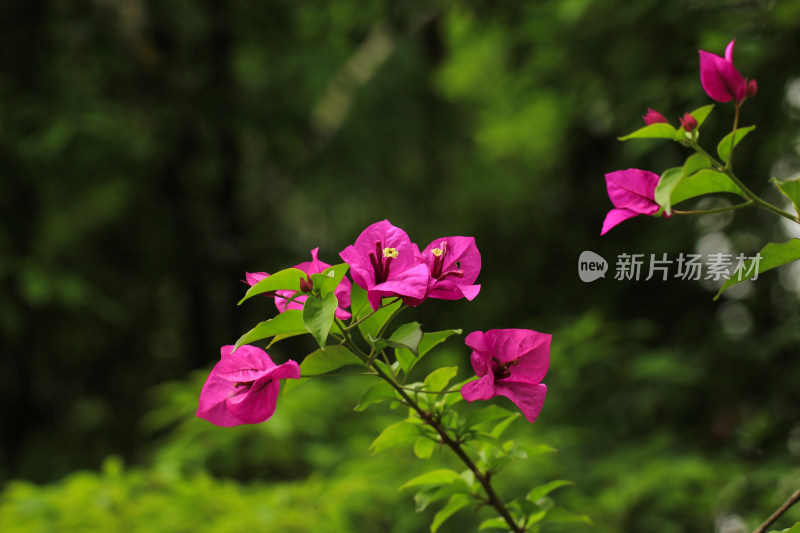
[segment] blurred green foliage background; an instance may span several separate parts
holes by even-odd
[[[653,532],[748,532],[800,485],[799,268],[786,266],[713,303],[714,287],[687,281],[580,281],[575,268],[580,251],[593,249],[613,263],[618,253],[745,252],[798,234],[764,213],[742,210],[731,216],[638,218],[598,237],[608,208],[603,173],[632,166],[660,172],[686,157],[677,145],[646,141],[621,144],[615,138],[638,127],[648,105],[671,118],[710,102],[699,85],[697,48],[720,54],[734,36],[739,71],[759,81],[759,94],[743,108],[742,124],[759,126],[737,150],[737,172],[752,189],[778,202],[766,179],[800,173],[800,3],[781,0],[584,0],[253,2],[240,1],[42,0],[0,4],[0,392],[1,398],[0,531],[280,531],[425,532],[435,508],[414,515],[411,495],[395,488],[425,467],[406,449],[370,457],[368,443],[398,413],[378,408],[354,414],[364,378],[318,379],[281,398],[275,418],[257,427],[219,429],[193,416],[201,384],[223,346],[275,311],[268,299],[237,307],[245,271],[274,271],[306,260],[315,245],[328,263],[369,224],[386,217],[422,246],[444,235],[475,235],[483,256],[482,292],[474,302],[428,302],[415,313],[425,330],[524,327],[554,333],[548,400],[537,424],[511,426],[516,440],[553,445],[560,453],[521,463],[498,478],[500,494],[509,496],[553,478],[571,479],[578,485],[557,494],[558,502],[592,517],[596,526],[551,527],[542,531]],[[732,108],[718,105],[701,132],[712,144],[731,127]],[[433,360],[462,365],[462,379],[469,375],[467,349],[455,338]],[[299,359],[312,345],[290,340],[270,350],[276,360]],[[479,518],[461,512],[443,530],[472,531]],[[433,461],[456,465],[445,451]]]

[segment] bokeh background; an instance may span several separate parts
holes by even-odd
[[[395,488],[425,467],[406,448],[371,457],[367,446],[383,425],[401,415],[380,407],[354,414],[365,378],[318,379],[281,398],[275,418],[260,426],[219,429],[193,416],[201,384],[223,346],[275,311],[267,299],[237,307],[245,271],[274,271],[306,260],[313,246],[329,264],[371,222],[387,218],[423,246],[441,235],[475,235],[483,257],[482,292],[474,302],[429,302],[415,312],[424,329],[526,327],[554,334],[548,401],[534,426],[517,421],[510,431],[521,442],[550,444],[560,452],[518,464],[498,479],[500,493],[510,496],[554,478],[572,479],[577,485],[554,495],[559,504],[591,516],[595,526],[546,524],[541,531],[738,533],[751,530],[800,485],[800,268],[785,266],[714,302],[714,287],[691,281],[579,281],[576,258],[591,249],[613,262],[619,253],[755,252],[767,241],[783,241],[797,232],[765,213],[631,220],[600,239],[600,226],[609,208],[603,173],[632,166],[661,172],[688,155],[677,145],[652,141],[620,143],[615,138],[639,127],[648,105],[671,119],[710,102],[699,84],[697,48],[720,54],[734,36],[739,71],[759,82],[759,94],[743,108],[742,123],[759,126],[737,149],[736,168],[749,187],[779,203],[766,178],[800,173],[800,3],[786,0],[703,0],[373,1],[36,0],[0,3],[0,421],[0,531],[425,532],[436,507],[415,515],[411,494]],[[701,132],[711,148],[731,126],[732,107],[719,104]],[[460,363],[468,377],[467,348],[455,337],[432,361]],[[491,512],[456,515],[443,531],[470,531]],[[301,341],[275,346],[274,359],[300,358],[310,346]],[[455,466],[446,450],[432,461]],[[783,527],[800,518],[795,509]]]

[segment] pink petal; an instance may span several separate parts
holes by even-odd
[[[197,416],[219,426],[229,427],[247,423],[255,423],[263,421],[270,417],[274,411],[281,378],[300,378],[299,368],[296,362],[290,361],[276,367],[266,352],[256,347],[246,345],[233,352],[231,346],[223,346],[222,351],[222,358],[212,370],[201,392],[198,404]]]
[[[249,345],[240,346],[235,352],[232,345],[228,345],[221,348],[221,360],[216,366],[214,370],[221,379],[233,382],[244,382],[253,381],[261,377],[270,369],[276,366],[265,351],[256,347]]]
[[[482,377],[488,373],[492,373],[491,368],[491,354],[486,351],[476,351],[471,352],[470,361],[473,369],[477,376]]]
[[[518,406],[528,421],[532,423],[536,420],[544,404],[547,388],[545,384],[537,384],[533,385],[526,382],[518,382],[506,380],[499,380],[494,386],[496,394],[505,396]]]
[[[522,356],[543,347],[545,351],[549,352],[550,335],[526,329],[497,329],[487,331],[484,335],[483,339],[486,347],[486,351],[502,363],[518,360]],[[511,367],[513,372],[514,367]]]
[[[714,54],[699,50],[701,84],[708,96],[717,101],[724,103],[734,99],[741,101],[744,97],[746,90],[746,85],[741,75],[731,62]],[[732,42],[728,47],[732,55]]]
[[[659,211],[659,206],[655,202],[655,189],[660,179],[657,174],[642,169],[626,169],[605,174],[608,195],[615,207],[630,209],[638,213],[651,215]]]
[[[308,262],[304,262],[299,264],[294,267],[308,274],[313,274],[322,272],[326,268],[330,266],[330,265],[317,259],[318,253],[319,248],[318,247],[311,250],[312,261]]]
[[[204,385],[200,395],[196,416],[204,419],[218,426],[227,427],[231,427],[245,423],[233,415],[228,409],[226,404],[227,400],[236,394],[232,381],[222,380],[215,372],[216,366]]]
[[[401,296],[407,305],[417,305],[424,299],[427,292],[429,273],[427,265],[420,264],[413,267],[397,273],[391,274],[389,279],[385,282],[377,285],[373,285],[368,291],[368,297],[371,307],[376,311],[380,306],[382,297]]]
[[[516,366],[510,367],[511,377],[506,379],[523,382],[534,383],[540,383],[546,374],[549,368],[550,356],[549,358],[552,335],[536,332],[532,332],[537,335],[528,339],[526,343],[520,346],[520,350],[528,349],[518,357]]]
[[[300,373],[298,364],[292,360],[271,369],[264,375],[254,382],[247,393],[232,398],[227,401],[227,405],[232,415],[246,423],[260,423],[270,418],[274,413],[280,388],[280,379],[292,378],[299,379]]]
[[[484,341],[484,332],[480,331],[473,331],[465,337],[465,344],[474,350],[483,352],[487,351],[486,345]]]
[[[246,272],[246,282],[251,286],[256,284],[263,279],[264,279],[270,275],[265,272],[252,273]]]
[[[495,396],[494,381],[494,375],[490,372],[481,378],[481,379],[469,382],[463,385],[460,392],[463,398],[470,402],[477,400],[488,400]]]
[[[734,38],[726,47],[725,54],[725,60],[730,63],[733,64],[733,52],[735,40]]]
[[[602,236],[615,226],[628,219],[639,215],[640,214],[629,209],[612,209],[607,215],[604,221],[601,233]]]
[[[262,422],[268,419],[273,415],[276,408],[277,399],[280,389],[280,382],[266,379],[263,379],[255,382],[247,393],[236,396],[230,399],[226,402],[226,406],[232,415],[246,424],[254,424]]]

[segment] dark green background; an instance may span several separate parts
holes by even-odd
[[[785,1],[572,0],[443,2],[340,0],[335,2],[249,1],[5,1],[0,8],[0,395],[0,480],[9,482],[0,498],[0,525],[25,531],[227,531],[226,527],[306,531],[425,531],[433,512],[414,515],[411,495],[394,491],[419,465],[405,448],[374,459],[366,451],[371,437],[399,412],[351,413],[365,382],[322,380],[281,399],[276,418],[261,427],[218,430],[192,416],[202,380],[224,346],[274,311],[268,300],[237,307],[245,271],[274,271],[306,260],[313,246],[329,264],[369,224],[387,217],[423,246],[438,236],[474,234],[483,257],[482,292],[474,302],[428,302],[412,316],[427,329],[524,327],[554,333],[548,400],[537,424],[513,426],[518,439],[549,443],[562,451],[509,470],[501,489],[508,497],[557,476],[578,484],[556,495],[557,501],[593,517],[596,531],[713,531],[742,518],[752,530],[800,483],[800,394],[798,272],[789,267],[760,276],[748,297],[711,302],[714,289],[689,281],[579,281],[575,264],[582,250],[593,250],[613,262],[618,253],[692,253],[703,236],[722,229],[736,252],[752,254],[768,241],[787,240],[786,228],[765,212],[741,211],[731,218],[636,218],[599,237],[608,208],[603,173],[632,166],[661,172],[688,155],[677,145],[652,141],[617,142],[615,138],[638,127],[649,105],[676,122],[679,115],[711,102],[699,85],[697,48],[719,53],[736,36],[736,64],[745,76],[759,80],[759,95],[743,107],[741,124],[759,126],[737,149],[736,170],[749,187],[778,202],[766,178],[798,174],[798,108],[791,105],[790,84],[800,76],[800,3]],[[731,127],[732,106],[718,105],[701,132],[708,149]],[[460,364],[466,378],[468,350],[454,338],[438,364]],[[300,341],[275,349],[275,359],[300,358],[312,346]],[[476,519],[465,513],[448,527],[475,529]],[[542,531],[591,531],[582,525]]]

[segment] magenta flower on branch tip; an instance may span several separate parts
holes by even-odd
[[[419,261],[427,265],[429,273],[427,296],[433,298],[452,300],[463,298],[470,300],[474,299],[480,291],[480,285],[473,284],[480,272],[481,264],[481,257],[473,237],[446,237],[435,240],[428,245],[419,256]]]
[[[469,402],[477,400],[487,400],[499,395],[505,396],[518,406],[529,422],[534,422],[541,410],[545,399],[547,387],[541,382],[548,370],[551,335],[523,329],[501,329],[503,330],[475,331],[466,336],[465,342],[473,351],[470,358],[472,366],[479,379],[465,384],[461,390],[462,397]]]
[[[658,123],[669,123],[665,116],[657,111],[656,111],[648,107],[648,111],[642,118],[646,125],[650,125]]]
[[[724,103],[734,99],[739,104],[747,97],[755,96],[757,85],[754,80],[748,80],[741,75],[734,65],[733,60],[734,39],[727,45],[724,58],[706,51],[699,50],[701,84],[708,96],[715,100]]]
[[[426,298],[429,276],[428,265],[418,262],[417,257],[419,253],[417,246],[411,242],[407,234],[401,229],[394,226],[386,219],[368,226],[359,236],[354,244],[347,247],[340,253],[340,257],[350,266],[350,273],[355,283],[367,291],[370,306],[375,310],[379,309],[383,297],[399,296],[408,305],[418,305]]]
[[[334,293],[338,301],[338,306],[336,312],[336,317],[342,320],[350,319],[351,314],[347,309],[351,304],[350,300],[351,284],[350,280],[346,276],[336,288]],[[288,309],[302,309],[307,297],[306,295],[299,296],[289,303],[289,299],[297,293],[290,290],[278,290],[273,293],[268,293],[269,296],[274,296],[276,308],[282,313]],[[318,253],[319,248],[314,248],[311,252],[312,260],[298,264],[293,267],[305,272],[309,276],[313,274],[320,273],[331,265],[319,260]],[[246,284],[252,286],[270,275],[265,272],[248,273],[246,275]],[[310,289],[310,283],[306,280],[301,279],[301,288]]]
[[[250,345],[241,346],[235,352],[230,345],[221,347],[221,359],[212,370],[201,391],[198,409],[196,415],[218,426],[229,427],[244,424],[260,423],[270,418],[274,413],[280,388],[280,379],[300,379],[300,372],[298,364],[291,360],[276,366],[265,351]]]
[[[660,207],[655,201],[655,189],[661,177],[649,171],[637,169],[629,169],[612,172],[605,175],[608,194],[615,208],[608,212],[603,224],[601,235],[607,233],[611,228],[628,219],[641,214],[652,215],[658,212]]]

